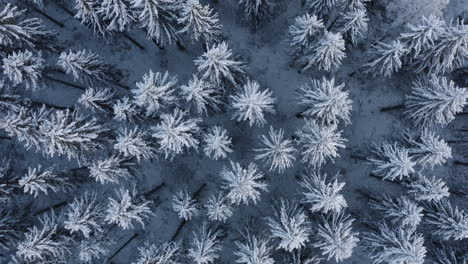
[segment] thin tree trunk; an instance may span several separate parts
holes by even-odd
[[[110,263],[110,261],[126,247],[131,241],[135,239],[138,235],[136,232],[132,237],[131,237],[120,247],[107,259],[106,263]]]
[[[448,140],[446,142],[449,144],[466,143],[468,143],[468,140]]]
[[[187,222],[185,219],[179,224],[179,225],[172,237],[170,241],[174,241],[180,233],[183,228]],[[192,199],[196,199],[198,196],[206,186],[206,184],[204,183],[193,193],[192,198]]]
[[[55,105],[42,102],[41,102],[30,100],[31,105],[38,107],[42,107],[40,106],[45,105],[46,107],[53,108],[59,110],[66,110],[68,107],[59,106]]]
[[[54,82],[60,83],[68,86],[82,90],[87,90],[84,87],[71,83],[58,79],[55,78],[47,75],[44,75],[44,79],[45,78]]]
[[[148,191],[143,194],[144,197],[146,198],[156,192],[162,188],[166,186],[165,182],[163,182],[151,190]]]
[[[52,2],[59,7],[64,11],[70,15],[74,17],[75,15],[72,11],[63,5],[59,3],[55,0],[52,0],[54,1],[50,1]]]
[[[6,136],[0,136],[0,139],[6,139],[10,140],[13,138]]]
[[[456,160],[452,163],[455,165],[468,166],[468,162],[464,162]]]
[[[66,26],[62,23],[58,21],[44,12],[33,5],[29,3],[26,1],[22,2],[33,10],[43,16],[48,19],[52,22],[56,24],[60,27],[64,27]]]
[[[397,105],[386,107],[384,107],[380,109],[380,112],[385,112],[401,109],[405,108],[405,105],[403,104],[399,104]]]
[[[180,40],[177,40],[176,43],[178,49],[182,51],[186,50],[186,47],[182,44]]]
[[[35,216],[40,215],[50,210],[59,208],[64,206],[67,205],[68,201],[63,201],[59,203],[48,207],[40,210],[34,213]]]
[[[298,112],[295,114],[296,118],[304,118],[304,116],[303,112]]]
[[[456,114],[457,116],[468,115],[468,112],[461,112]]]
[[[357,154],[352,154],[351,153],[350,158],[354,159],[359,160],[367,161],[367,158],[361,155]]]
[[[124,32],[121,33],[121,34],[136,46],[141,50],[145,50],[144,46],[138,42],[133,38],[131,36]]]

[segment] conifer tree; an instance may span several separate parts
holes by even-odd
[[[15,47],[27,45],[32,48],[36,48],[40,44],[41,40],[50,38],[52,32],[45,29],[40,19],[34,18],[23,19],[23,16],[26,10],[20,10],[8,2],[0,12],[0,46],[11,46]]]
[[[151,142],[150,135],[144,131],[135,127],[134,129],[130,129],[124,128],[120,130],[115,145],[114,143],[114,148],[126,158],[136,158],[138,162],[151,159],[156,156],[156,146]]]
[[[337,213],[341,212],[344,208],[349,207],[344,197],[340,192],[346,184],[344,183],[339,183],[337,179],[340,174],[336,174],[334,182],[327,179],[327,174],[323,174],[311,171],[306,173],[300,183],[301,187],[303,188],[302,193],[304,197],[303,202],[309,205],[309,209],[313,212],[317,212],[320,211],[324,213],[332,212]]]
[[[325,27],[323,21],[315,15],[312,15],[307,13],[307,14],[300,16],[295,18],[294,24],[289,27],[290,44],[294,49],[298,56],[299,55],[308,50],[313,46],[317,38],[322,32]]]
[[[436,179],[434,176],[430,178],[423,175],[419,175],[406,186],[410,189],[408,191],[417,201],[421,201],[436,202],[441,200],[444,198],[449,197],[450,193],[449,194],[449,189],[446,185],[445,182],[440,179]]]
[[[142,197],[136,195],[136,189],[133,189],[130,191],[123,188],[120,188],[117,193],[117,199],[109,198],[109,202],[106,210],[105,221],[111,224],[116,224],[123,229],[133,229],[134,227],[133,221],[136,221],[141,224],[144,229],[144,220],[152,214],[151,210],[149,206],[152,202],[146,200]]]
[[[36,197],[41,193],[48,195],[48,191],[57,192],[67,189],[67,188],[71,187],[70,179],[68,177],[64,177],[58,174],[53,167],[43,169],[41,165],[36,166],[35,168],[29,167],[28,172],[22,177],[18,181],[19,186],[23,189],[25,193],[28,193]]]
[[[442,126],[446,125],[455,119],[455,115],[462,111],[468,99],[468,93],[467,89],[458,87],[453,81],[449,81],[446,77],[437,77],[433,75],[426,79],[418,80],[413,83],[411,93],[406,97],[405,106],[408,118],[420,126],[427,127],[437,125]]]
[[[221,34],[221,24],[220,26],[217,13],[213,14],[213,10],[207,5],[204,6],[200,4],[199,0],[186,0],[182,5],[178,19],[178,23],[184,27],[177,32],[183,34],[188,34],[192,40],[196,41],[201,40],[208,44],[216,42],[219,38]]]
[[[245,18],[252,23],[253,28],[255,29],[264,23],[268,18],[272,12],[275,4],[273,0],[238,0],[240,7],[244,13]]]
[[[275,207],[274,217],[267,217],[267,223],[270,229],[272,238],[279,240],[279,244],[277,249],[282,249],[288,252],[293,252],[294,250],[298,250],[306,246],[306,244],[309,240],[311,232],[310,224],[305,213],[295,204],[291,204],[287,201],[282,200],[276,209]]]
[[[391,197],[384,194],[383,198],[371,200],[370,204],[371,208],[372,208],[382,212],[384,218],[389,219],[392,224],[402,226],[407,228],[414,229],[418,226],[422,219],[423,215],[423,208],[418,206],[417,204],[406,197]]]
[[[248,121],[250,126],[254,125],[263,126],[266,122],[264,115],[265,112],[275,114],[276,112],[273,107],[273,105],[276,101],[272,94],[272,92],[268,89],[261,91],[260,86],[258,82],[249,80],[242,88],[237,94],[230,96],[232,101],[231,105],[235,110],[233,117],[233,119],[237,119],[237,121]]]
[[[199,206],[196,200],[192,198],[192,196],[188,193],[187,189],[183,189],[179,191],[173,196],[173,200],[172,205],[174,211],[178,214],[179,218],[183,219],[186,221],[190,220],[191,218],[199,213]]]
[[[451,147],[447,144],[445,140],[436,135],[432,132],[426,129],[421,132],[417,133],[413,133],[409,131],[404,134],[404,141],[408,144],[409,148],[409,152],[412,157],[416,163],[420,164],[423,168],[434,168],[434,166],[439,166],[446,162],[446,160],[452,157],[452,152]]]
[[[190,248],[188,250],[188,255],[195,263],[200,264],[207,264],[214,263],[219,257],[219,252],[221,249],[221,242],[219,238],[221,234],[221,230],[214,230],[208,227],[209,226],[204,222],[200,228],[199,232],[193,232],[194,237],[191,244]]]
[[[349,92],[344,90],[346,84],[335,85],[335,81],[333,77],[330,81],[323,76],[322,80],[317,80],[313,79],[306,84],[300,87],[299,104],[306,106],[308,108],[301,114],[308,117],[315,117],[320,120],[324,124],[338,124],[341,120],[346,124],[350,124],[350,113],[352,109],[352,102],[349,98]]]
[[[14,52],[6,57],[3,58],[3,62],[2,66],[3,72],[9,79],[14,85],[25,84],[26,89],[37,90],[39,87],[39,83],[42,78],[43,73],[44,69],[44,60],[42,57],[41,53],[35,54],[27,50],[23,51]]]
[[[112,155],[109,157],[104,159],[93,161],[88,167],[90,171],[90,177],[94,179],[102,184],[109,183],[117,183],[123,179],[127,179],[131,177],[131,169],[134,164],[129,160],[124,158],[117,155]]]
[[[464,211],[460,209],[456,206],[452,206],[447,200],[442,200],[439,202],[428,205],[426,217],[426,223],[432,227],[432,231],[435,235],[440,236],[444,240],[451,240],[449,239],[459,240],[468,238],[468,214]]]
[[[264,162],[265,166],[269,166],[269,171],[277,171],[282,174],[286,169],[292,167],[293,163],[296,159],[295,157],[296,149],[294,148],[292,140],[284,139],[284,133],[283,129],[276,130],[271,126],[269,132],[269,137],[263,134],[260,138],[262,144],[262,148],[254,149],[258,154],[255,157],[256,160],[260,160]]]
[[[315,13],[321,14],[323,16],[328,14],[328,12],[338,4],[339,0],[305,0],[305,8]]]
[[[350,38],[352,44],[355,45],[357,44],[359,40],[363,38],[364,34],[368,29],[369,18],[367,17],[367,13],[365,9],[354,9],[342,14],[342,17],[340,21],[341,25],[342,25],[340,31]]]
[[[170,76],[167,71],[163,73],[159,72],[154,73],[151,69],[148,73],[143,76],[143,82],[136,82],[137,89],[132,89],[135,104],[145,109],[148,117],[154,114],[162,108],[167,107],[172,104],[176,102],[177,98],[175,95],[177,82],[177,78],[174,76]]]
[[[373,45],[372,53],[374,54],[375,59],[364,65],[367,70],[366,71],[374,75],[381,75],[385,77],[389,77],[399,70],[402,66],[402,57],[408,53],[408,48],[399,40],[395,40],[389,44],[387,43],[379,42],[375,45]]]
[[[217,192],[217,193],[210,196],[205,206],[205,207],[207,211],[208,219],[212,221],[219,221],[224,222],[233,215],[233,211],[230,202],[223,192]]]
[[[379,225],[377,230],[374,232],[364,233],[363,240],[364,244],[368,252],[369,257],[377,264],[383,263],[396,264],[406,263],[417,264],[423,264],[425,261],[427,250],[424,244],[424,237],[420,234],[411,229],[400,227],[392,228],[384,223]]]
[[[209,79],[212,84],[221,85],[223,80],[228,80],[232,85],[237,85],[238,82],[246,67],[243,62],[236,60],[233,56],[232,52],[229,48],[227,42],[223,42],[218,44],[214,44],[208,48],[208,50],[199,57],[193,61],[197,67],[198,71],[203,79]]]
[[[162,48],[178,40],[177,32],[176,28],[177,24],[177,1],[173,0],[132,0],[132,7],[136,10],[136,14],[141,28],[146,29],[148,38],[153,40]]]
[[[90,109],[94,111],[97,111],[105,113],[112,113],[113,111],[112,105],[117,96],[115,92],[108,88],[99,89],[97,88],[87,88],[77,101],[85,107]]]
[[[298,145],[300,146],[302,158],[302,162],[317,168],[321,167],[327,160],[339,157],[338,150],[340,148],[345,148],[344,142],[348,141],[341,136],[342,131],[337,131],[336,125],[324,126],[320,125],[312,119],[306,119],[304,126],[295,133],[299,136]]]
[[[138,248],[139,256],[137,260],[132,264],[144,264],[155,263],[160,264],[158,263],[171,264],[180,264],[181,253],[180,250],[180,244],[176,242],[155,243],[151,243],[147,242],[142,246]]]
[[[392,144],[385,142],[382,144],[376,145],[373,151],[373,156],[367,159],[370,163],[376,167],[372,172],[384,179],[392,180],[400,180],[404,178],[408,178],[414,171],[414,167],[416,164],[409,155],[409,150],[402,147],[397,144]]]
[[[318,41],[303,58],[302,60],[304,64],[303,71],[315,66],[320,70],[331,72],[336,70],[340,67],[342,60],[346,57],[345,48],[345,43],[341,33],[336,33],[325,31],[324,33]]]
[[[265,176],[258,169],[254,163],[249,163],[247,168],[243,167],[238,163],[230,162],[230,168],[224,167],[220,175],[223,180],[222,188],[227,191],[226,197],[234,204],[238,205],[242,203],[248,205],[251,200],[255,204],[260,199],[261,191],[267,191],[267,184],[260,180]]]
[[[98,12],[106,23],[107,24],[106,29],[110,31],[114,31],[123,32],[127,29],[129,25],[135,21],[134,13],[131,8],[131,4],[129,0],[103,0],[101,4]]]
[[[227,135],[227,130],[219,126],[214,126],[209,129],[208,133],[204,134],[203,138],[204,146],[203,150],[205,155],[215,160],[222,158],[226,158],[228,154],[232,152],[232,139]]]
[[[274,264],[275,262],[271,255],[273,248],[270,244],[270,240],[259,236],[253,235],[247,232],[244,236],[246,242],[235,242],[237,249],[234,253],[237,257],[236,263],[247,264]]]
[[[199,140],[195,137],[200,130],[198,123],[202,120],[187,118],[187,113],[177,108],[170,114],[161,114],[161,122],[155,127],[153,127],[153,132],[152,136],[158,140],[160,150],[164,152],[166,158],[173,158],[175,155],[183,153],[185,149],[189,149],[192,148],[197,149],[199,142]]]
[[[106,63],[96,54],[88,50],[85,49],[78,51],[69,50],[69,52],[62,52],[59,57],[57,64],[68,74],[72,75],[75,80],[84,80],[90,84],[93,84],[97,82],[116,82],[120,76],[120,74],[115,67],[111,65]]]
[[[96,33],[99,33],[104,36],[106,32],[105,32],[103,23],[102,18],[99,14],[99,2],[96,0],[75,0],[75,5],[74,7],[77,11],[75,18],[79,20],[83,24],[90,28]]]
[[[102,232],[102,226],[101,219],[103,216],[103,206],[98,202],[96,193],[89,193],[87,192],[79,198],[75,198],[73,202],[68,207],[65,213],[64,228],[72,233],[81,233],[86,239],[90,238],[91,234],[94,234]]]
[[[319,226],[318,224],[317,242],[314,243],[314,247],[318,248],[322,251],[322,255],[326,255],[328,260],[334,258],[336,262],[341,262],[351,257],[353,249],[357,246],[357,242],[359,242],[358,233],[352,231],[351,226],[354,220],[344,213],[339,213],[337,214],[333,214],[326,217],[321,216]]]
[[[187,85],[181,85],[181,94],[187,102],[193,104],[196,110],[199,115],[207,114],[207,109],[210,108],[214,110],[219,110],[219,106],[221,103],[221,98],[219,89],[215,87],[215,85],[211,83],[198,78],[195,74],[189,81]]]

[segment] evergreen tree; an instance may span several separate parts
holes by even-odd
[[[129,0],[103,0],[100,7],[98,12],[103,18],[103,19],[107,24],[106,29],[110,31],[115,31],[124,32],[129,25],[135,21],[134,13],[131,9],[131,4]]]
[[[34,146],[38,151],[41,147],[43,137],[43,133],[41,133],[40,128],[44,121],[51,115],[51,111],[47,110],[43,107],[37,110],[35,109],[30,109],[25,107],[21,107],[18,112],[11,111],[5,116],[1,120],[0,124],[0,128],[6,131],[9,136],[16,137],[19,142],[24,142],[26,148],[28,149]]]
[[[331,9],[332,9],[338,4],[339,0],[305,0],[305,7],[312,12],[321,14],[323,16],[328,14]]]
[[[194,62],[198,69],[203,79],[209,79],[211,83],[217,85],[221,85],[223,80],[227,80],[233,84],[236,85],[241,76],[238,76],[243,74],[246,67],[243,62],[237,61],[233,56],[232,52],[229,48],[226,42],[223,42],[218,44],[214,44],[201,56],[194,60]]]
[[[242,243],[237,241],[235,243],[238,249],[234,253],[237,257],[236,263],[247,264],[274,264],[275,262],[270,253],[274,250],[270,244],[269,239],[264,238],[248,233],[244,236],[246,241]]]
[[[129,160],[119,156],[113,155],[105,159],[94,161],[89,166],[90,173],[90,177],[94,179],[102,184],[109,183],[118,183],[122,179],[127,179],[131,177],[130,169],[134,164]]]
[[[245,17],[248,21],[252,23],[252,24],[255,29],[266,21],[271,14],[273,10],[274,4],[275,6],[274,0],[239,0],[239,5],[243,12]]]
[[[53,261],[57,262],[64,261],[69,252],[68,246],[59,234],[59,223],[54,214],[50,215],[47,215],[41,218],[39,225],[35,225],[28,229],[28,230],[24,235],[24,239],[19,241],[16,247],[16,255],[27,262],[41,262],[46,263],[49,261]]]
[[[144,264],[155,263],[160,264],[158,263],[171,264],[180,264],[183,262],[179,262],[181,254],[180,249],[180,245],[175,242],[167,242],[163,243],[156,244],[150,243],[146,243],[142,246],[138,248],[139,254],[138,260],[132,264]]]
[[[197,149],[199,141],[195,136],[200,130],[198,123],[202,120],[198,119],[193,119],[187,118],[187,113],[177,108],[176,108],[172,114],[161,114],[161,122],[156,127],[152,127],[154,132],[151,136],[158,140],[160,150],[164,152],[166,159],[170,157],[172,159],[175,155],[183,153],[185,149],[193,148]]]
[[[446,200],[442,200],[439,202],[428,205],[426,217],[426,223],[431,226],[434,234],[441,237],[444,240],[448,240],[452,239],[457,240],[468,238],[468,215],[465,211],[461,210],[456,206],[454,207]]]
[[[91,119],[81,115],[76,111],[71,112],[67,109],[62,111],[57,111],[49,118],[44,120],[40,127],[40,132],[43,136],[43,152],[47,155],[52,157],[56,155],[66,155],[68,159],[75,158],[80,158],[81,155],[89,151],[94,150],[103,143],[103,134],[108,131],[93,118]]]
[[[363,66],[368,69],[366,71],[374,75],[382,75],[385,77],[389,77],[399,70],[402,66],[402,57],[408,53],[408,49],[405,44],[400,42],[400,40],[395,40],[389,44],[381,42],[379,42],[375,45],[372,46],[372,52],[376,58]]]
[[[143,75],[143,82],[136,82],[137,89],[132,89],[135,104],[145,109],[148,117],[154,114],[163,107],[167,107],[172,104],[176,102],[177,98],[175,94],[177,82],[177,78],[174,76],[170,76],[168,72],[163,73],[159,72],[154,73],[151,69],[148,74]]]
[[[309,205],[309,209],[313,212],[320,212],[326,213],[330,212],[337,213],[341,212],[344,208],[349,207],[344,197],[340,192],[346,184],[344,183],[339,183],[336,178],[338,178],[340,174],[336,174],[334,182],[327,180],[327,174],[321,174],[317,172],[307,172],[303,177],[300,184],[303,189],[302,194],[304,197],[303,202]]]
[[[336,125],[324,126],[320,125],[315,121],[307,118],[304,126],[295,133],[299,136],[298,144],[301,148],[302,162],[318,168],[322,166],[328,159],[332,159],[339,157],[338,148],[345,148],[344,142],[348,141],[341,136],[342,131],[337,131]]]
[[[293,163],[296,159],[294,155],[297,152],[293,145],[292,140],[284,139],[284,133],[283,129],[276,130],[272,127],[270,127],[269,136],[263,135],[260,138],[262,148],[256,149],[253,150],[259,153],[255,157],[256,160],[260,160],[264,162],[265,166],[269,166],[269,171],[279,171],[277,172],[282,173],[287,169],[293,166]]]
[[[329,216],[320,218],[320,222],[318,226],[317,240],[314,244],[314,246],[321,249],[322,255],[326,255],[328,260],[334,258],[336,262],[341,262],[351,257],[353,249],[357,246],[357,242],[359,242],[358,233],[353,232],[351,226],[354,220],[344,213],[340,213]]]
[[[1,79],[3,80],[0,80],[0,113],[8,115],[10,113],[17,113],[19,112],[21,108],[22,98],[14,92],[11,86],[7,84],[5,80]]]
[[[414,82],[412,88],[411,92],[406,98],[405,105],[407,117],[418,125],[425,127],[436,125],[446,125],[455,119],[455,115],[463,110],[468,98],[468,91],[464,88],[460,88],[453,82],[444,77],[437,77],[433,75],[428,78]]]
[[[423,215],[423,208],[419,207],[416,203],[403,196],[404,197],[392,197],[385,195],[381,198],[378,198],[374,200],[371,200],[370,204],[371,208],[381,211],[383,217],[389,219],[393,224],[404,227],[414,229],[418,226],[422,219]]]
[[[277,209],[275,207],[274,217],[267,217],[267,223],[271,231],[271,237],[280,241],[277,249],[282,249],[288,252],[293,252],[294,250],[298,250],[306,246],[306,244],[309,240],[311,232],[310,224],[305,213],[296,205],[283,200],[282,199]]]
[[[156,151],[155,147],[152,143],[150,137],[146,132],[139,129],[136,127],[133,129],[129,129],[125,128],[120,130],[118,136],[114,145],[114,148],[126,158],[136,158],[138,162],[151,159],[156,156]]]
[[[3,62],[2,66],[3,72],[9,79],[14,85],[25,84],[26,89],[37,90],[39,87],[39,83],[42,78],[44,67],[44,60],[42,57],[41,53],[36,54],[36,55],[26,49],[25,51],[14,52],[6,57],[3,58]]]
[[[19,186],[24,189],[24,192],[32,195],[36,197],[41,193],[48,195],[49,190],[53,192],[58,192],[62,190],[66,189],[71,186],[70,179],[59,175],[58,174],[53,167],[42,169],[42,165],[38,165],[38,167],[34,168],[29,167],[27,174],[20,178],[18,181]]]
[[[421,20],[418,24],[414,25],[410,23],[407,26],[407,31],[400,34],[400,39],[406,43],[407,48],[411,53],[410,55],[415,58],[424,50],[429,49],[441,36],[443,32],[447,30],[447,26],[443,20],[431,14],[429,17],[422,16]]]
[[[203,152],[204,150],[205,155],[217,161],[219,158],[226,158],[228,154],[232,152],[232,139],[227,134],[227,130],[221,127],[217,126],[212,126],[209,130],[203,137],[204,147]]]
[[[181,85],[181,94],[187,102],[189,102],[194,105],[199,115],[207,114],[207,107],[215,110],[219,110],[219,106],[221,103],[221,98],[219,90],[211,83],[198,78],[196,75],[193,75],[191,80],[189,81],[187,85]]]
[[[421,201],[436,202],[441,200],[446,197],[449,197],[449,189],[444,182],[440,179],[436,179],[435,177],[429,178],[423,175],[418,175],[414,180],[406,185],[409,189],[408,192],[414,196],[417,201]]]
[[[342,2],[341,0],[340,8],[345,11],[358,10],[365,10],[366,8],[365,4],[367,3],[365,2],[369,2],[372,0],[343,0]]]
[[[314,65],[320,70],[331,72],[336,70],[340,67],[342,60],[346,57],[345,48],[345,43],[341,33],[334,33],[326,31],[324,33],[318,41],[302,59],[304,64],[303,69],[304,71],[310,68]]]
[[[182,5],[178,20],[178,23],[184,27],[177,32],[183,34],[188,34],[192,40],[198,41],[199,39],[204,41],[207,45],[217,41],[220,37],[221,33],[221,24],[220,26],[217,13],[213,14],[213,10],[208,5],[204,6],[200,4],[199,0],[186,0]]]
[[[462,65],[468,57],[468,25],[464,25],[462,21],[457,21],[455,25],[452,25],[443,31],[440,37],[436,42],[418,56],[414,63],[417,72],[446,73]]]
[[[249,163],[247,168],[242,167],[239,163],[235,163],[231,161],[230,163],[231,169],[224,167],[220,175],[223,180],[221,187],[228,192],[226,196],[232,203],[238,205],[242,203],[248,205],[251,200],[255,204],[260,198],[261,191],[267,191],[267,184],[260,180],[265,176],[258,169],[254,163]]]
[[[341,22],[341,27],[340,31],[350,38],[351,44],[356,45],[359,40],[363,38],[363,34],[368,30],[368,25],[369,19],[367,15],[366,9],[354,9],[342,14]]]
[[[86,239],[90,238],[90,235],[102,232],[102,228],[101,219],[104,215],[102,213],[103,209],[102,205],[98,202],[96,193],[87,193],[78,198],[75,198],[73,202],[68,207],[65,213],[64,228],[71,233],[81,233]]]
[[[22,234],[21,230],[25,224],[22,224],[21,214],[15,213],[3,207],[0,211],[0,249],[8,250]]]
[[[91,52],[85,49],[79,51],[75,51],[69,50],[69,52],[62,52],[59,57],[57,64],[68,74],[72,75],[75,80],[84,80],[90,84],[93,84],[97,82],[116,82],[120,74],[117,69],[113,66],[104,62],[98,55]]]
[[[205,206],[205,207],[207,211],[208,219],[212,221],[217,221],[224,222],[233,215],[233,212],[232,207],[228,199],[223,192],[217,192],[217,193],[210,196]]]
[[[421,165],[425,168],[427,167],[432,169],[433,167],[441,165],[446,162],[446,160],[452,157],[452,153],[451,148],[444,139],[439,138],[439,136],[428,130],[424,130],[419,133],[413,133],[409,131],[404,134],[404,141],[408,144],[409,148],[409,152],[415,162]]]
[[[34,49],[41,41],[41,40],[50,38],[52,32],[45,29],[40,19],[36,18],[32,18],[24,19],[22,18],[26,10],[17,10],[19,9],[8,2],[0,12],[0,46],[8,46],[17,47],[26,45]]]
[[[98,111],[106,113],[110,113],[113,112],[112,105],[117,96],[115,92],[108,88],[101,89],[91,88],[87,88],[77,101],[85,107],[90,109],[94,111]]]
[[[131,101],[129,97],[124,97],[121,99],[116,101],[112,106],[114,116],[113,118],[119,121],[126,121],[131,122],[136,120],[140,118],[139,117],[140,112],[136,104],[135,105],[133,101]]]
[[[95,33],[99,33],[105,36],[105,32],[103,22],[99,13],[99,2],[96,0],[75,0],[75,5],[74,7],[77,12],[75,16],[76,19],[80,20],[81,23],[92,29]]]
[[[154,40],[161,48],[178,40],[178,37],[176,33],[177,17],[177,0],[132,0],[132,5],[135,10],[141,27],[146,29],[148,38]]]
[[[188,193],[187,189],[183,189],[179,191],[173,196],[173,200],[172,205],[174,211],[178,214],[179,218],[183,219],[186,221],[191,220],[191,218],[199,213],[199,206],[196,200],[192,198],[192,196]]]
[[[200,228],[199,232],[193,232],[194,237],[188,250],[188,255],[195,263],[200,264],[207,264],[214,263],[219,257],[219,252],[221,249],[221,242],[219,238],[222,233],[218,230],[213,230],[206,225],[204,222]]]
[[[373,155],[367,160],[376,167],[372,172],[381,177],[392,181],[398,179],[408,178],[414,171],[415,163],[409,155],[409,150],[402,147],[396,144],[390,144],[385,142],[382,144],[374,146]]]
[[[89,238],[91,239],[82,240],[79,245],[78,248],[79,252],[78,253],[78,258],[82,261],[87,263],[92,262],[92,261],[101,259],[101,258],[109,253],[109,245],[113,243],[109,243],[109,241],[104,241],[99,239],[93,238]]]
[[[135,221],[139,222],[144,229],[144,220],[153,214],[149,206],[152,202],[146,201],[142,196],[137,196],[135,188],[131,191],[127,190],[123,188],[120,188],[117,193],[117,199],[109,198],[108,208],[104,211],[106,212],[105,221],[111,224],[116,224],[120,227],[125,230],[134,228],[133,222]]]
[[[254,125],[263,126],[266,122],[264,116],[264,112],[268,112],[274,114],[277,112],[273,109],[273,105],[276,101],[271,92],[268,88],[260,92],[260,86],[258,82],[249,80],[242,88],[238,93],[230,97],[232,101],[231,105],[235,110],[233,115],[233,119],[237,119],[237,121],[249,121],[250,126]]]
[[[306,106],[308,108],[301,114],[310,117],[315,117],[323,123],[328,125],[333,124],[338,124],[341,120],[346,124],[350,124],[350,113],[352,109],[352,102],[349,98],[349,92],[344,90],[345,84],[335,85],[335,81],[334,78],[327,80],[324,76],[321,81],[313,79],[308,83],[300,87],[299,104]]]
[[[391,228],[385,224],[380,224],[377,231],[370,233],[365,233],[363,239],[366,248],[367,248],[369,257],[377,264],[383,263],[394,264],[421,264],[425,263],[426,253],[427,251],[424,245],[424,237],[413,230],[401,227]]]
[[[306,14],[295,18],[294,24],[289,27],[290,45],[294,48],[296,53],[299,55],[308,50],[313,46],[317,38],[322,32],[325,27],[323,21],[315,15]]]

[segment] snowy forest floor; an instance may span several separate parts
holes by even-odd
[[[233,139],[233,151],[226,160],[215,161],[196,151],[174,157],[173,161],[161,159],[140,164],[138,177],[124,184],[135,185],[143,192],[150,190],[162,182],[167,184],[157,192],[157,206],[153,215],[142,230],[140,226],[134,230],[126,231],[116,228],[109,239],[115,243],[115,250],[136,233],[136,237],[113,259],[113,263],[131,263],[139,252],[135,249],[148,240],[170,241],[181,220],[171,208],[172,194],[186,186],[192,193],[203,184],[207,185],[198,198],[202,204],[214,192],[219,189],[220,181],[219,173],[229,160],[247,164],[254,159],[253,149],[258,146],[260,135],[268,133],[269,126],[284,129],[288,138],[305,122],[295,115],[302,110],[297,104],[296,89],[310,78],[335,77],[338,83],[344,82],[353,102],[352,124],[339,126],[348,142],[334,163],[328,162],[322,170],[330,176],[342,172],[340,180],[346,183],[343,193],[349,205],[348,211],[357,219],[354,225],[358,232],[362,227],[358,221],[368,214],[367,199],[359,194],[360,190],[367,189],[376,193],[403,193],[403,186],[369,177],[370,168],[365,161],[351,157],[358,155],[367,156],[371,144],[393,139],[412,124],[402,117],[402,110],[380,112],[381,107],[401,104],[414,78],[412,73],[401,71],[389,79],[370,77],[360,72],[361,66],[369,60],[366,53],[373,42],[384,37],[390,37],[400,32],[384,22],[380,13],[370,14],[369,31],[366,39],[357,47],[348,46],[346,58],[338,71],[331,74],[315,70],[299,73],[297,65],[292,68],[287,29],[295,17],[303,13],[299,1],[281,1],[276,8],[273,18],[255,32],[239,17],[234,1],[223,1],[209,3],[219,14],[224,36],[235,54],[239,54],[248,67],[247,74],[263,87],[270,88],[277,99],[276,115],[267,115],[268,124],[262,128],[251,127],[245,122],[237,122],[231,119],[232,113],[228,108],[225,112],[211,113],[203,120],[203,125],[222,125]],[[66,42],[66,47],[75,50],[88,49],[98,54],[107,62],[115,65],[126,74],[122,83],[132,88],[151,68],[154,72],[168,70],[170,74],[178,76],[180,84],[186,83],[196,71],[193,60],[203,53],[202,45],[185,42],[186,50],[180,50],[174,45],[161,50],[152,42],[146,39],[144,31],[135,27],[129,34],[146,47],[141,51],[126,39],[118,37],[105,40],[97,37],[72,17],[52,3],[47,3],[44,9],[51,16],[65,24],[62,29],[44,18],[45,24],[58,32],[59,40]],[[272,204],[281,198],[298,200],[298,176],[305,167],[297,160],[295,166],[284,174],[270,173],[262,167],[267,176],[268,192],[262,193],[261,201],[254,205],[236,207],[234,216],[221,225],[225,235],[219,263],[235,263],[234,242],[240,239],[240,231],[247,225],[255,226],[255,230],[260,233],[266,229],[264,218],[272,214]],[[427,174],[443,178],[450,187],[458,188],[468,186],[467,167],[453,165],[453,160],[468,160],[467,144],[453,144],[453,159]],[[32,99],[66,107],[75,104],[82,91],[55,83],[36,93],[31,93]],[[39,153],[24,150],[22,144],[14,141],[0,141],[0,148],[10,150],[17,158],[15,162],[23,166],[42,164],[70,164],[63,158],[45,158]],[[119,186],[88,183],[67,194],[53,194],[36,199],[32,207],[38,210],[74,197],[90,189],[98,190],[103,196],[112,196]],[[464,134],[456,130],[467,126],[468,116],[460,116],[448,127],[438,132],[447,140],[468,140],[468,133]],[[178,237],[186,242],[191,232],[205,220],[205,215],[199,215],[185,225]],[[452,0],[444,15],[446,22],[460,14],[465,0]],[[357,248],[350,259],[343,263],[367,264],[372,262]],[[453,196],[455,204],[463,202],[462,198]],[[116,87],[123,95],[130,92]],[[72,78],[62,75],[63,79],[73,82]]]

